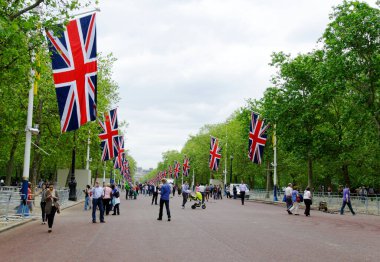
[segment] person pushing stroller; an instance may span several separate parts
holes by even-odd
[[[206,207],[205,203],[201,200],[203,200],[203,197],[201,193],[196,191],[195,196],[190,193],[189,196],[190,199],[195,201],[195,203],[190,207],[193,209],[195,209],[197,207],[202,207],[202,209],[205,209]]]

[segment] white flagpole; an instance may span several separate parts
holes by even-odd
[[[86,166],[86,170],[89,170],[90,162],[90,142],[91,144],[90,139],[90,130],[89,132],[88,139],[87,144],[88,142],[87,147],[87,153]]]
[[[105,179],[106,167],[106,163],[104,160],[104,164],[103,177],[103,183],[105,183]]]
[[[193,168],[193,172],[192,185],[192,189],[194,187],[195,177],[194,173],[194,169]]]

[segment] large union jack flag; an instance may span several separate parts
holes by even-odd
[[[262,158],[265,145],[267,138],[266,132],[269,126],[269,125],[264,126],[264,119],[259,119],[259,115],[253,112],[251,114],[250,130],[249,135],[249,152],[248,156],[251,161],[255,163],[260,164],[262,163]]]
[[[184,159],[183,168],[183,175],[187,177],[189,174],[189,170],[190,168],[189,163],[189,159],[187,158]]]
[[[221,150],[218,144],[220,144],[217,142],[219,142],[217,138],[213,137],[211,137],[210,144],[210,149],[209,164],[209,168],[214,171],[217,171],[218,169],[221,157],[220,150]]]
[[[104,161],[112,159],[116,156],[117,156],[117,148],[116,144],[118,143],[118,136],[119,138],[118,132],[117,109],[114,109],[107,112],[104,115],[104,119],[105,119],[104,123],[99,120],[99,124],[101,128],[101,132],[99,135],[100,141],[101,139],[102,157],[102,161]]]
[[[95,21],[95,13],[93,14],[70,21],[65,29],[59,34],[55,34],[51,31],[46,31],[49,49],[51,54],[53,74],[60,117],[61,133],[76,129],[88,122],[96,120],[97,72],[96,36]]]

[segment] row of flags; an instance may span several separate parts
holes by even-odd
[[[173,167],[169,164],[168,170],[166,170],[158,172],[156,176],[148,181],[146,182],[155,184],[161,181],[162,178],[167,178],[178,179],[180,174],[180,166],[181,166],[180,162],[176,161],[175,160]],[[186,157],[185,157],[184,161],[182,165],[182,176],[188,177],[187,176],[189,175],[190,165],[190,159]]]
[[[58,33],[47,31],[48,46],[51,53],[53,75],[60,116],[61,133],[78,129],[87,122],[96,120],[97,114],[97,66],[95,12],[93,14],[69,21],[65,29]],[[114,167],[120,170],[123,175],[129,173],[128,161],[125,157],[123,137],[119,135],[116,108],[104,114],[104,122],[99,121],[102,132],[98,135],[101,140],[102,156],[103,162],[114,158]],[[257,113],[252,112],[251,116],[249,137],[248,156],[253,163],[261,164],[264,149],[267,137],[266,132],[269,126],[264,124],[264,120],[259,118]],[[209,168],[214,171],[218,170],[220,162],[222,156],[218,138],[211,137],[210,142]],[[178,177],[180,164],[176,162],[173,168],[170,165],[168,172],[170,176]],[[189,160],[187,157],[183,164],[183,175],[188,177],[189,165]],[[160,173],[156,176],[166,176],[166,171]]]

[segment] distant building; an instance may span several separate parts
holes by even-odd
[[[145,175],[153,170],[153,168],[145,169],[144,169],[141,167],[137,167],[137,170],[134,176],[134,178],[136,181],[140,181],[142,177],[146,176]]]

